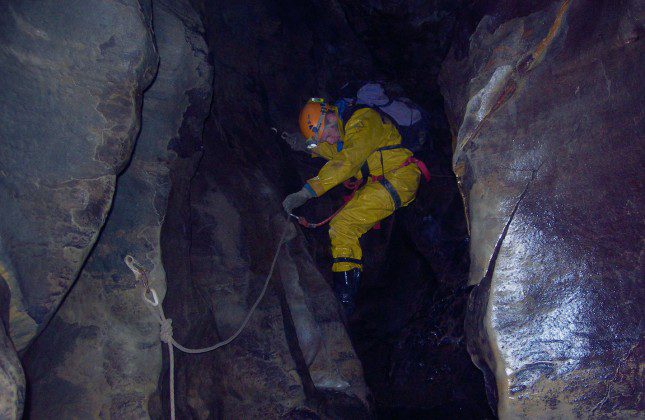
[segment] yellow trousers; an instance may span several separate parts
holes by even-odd
[[[382,183],[369,181],[362,187],[339,213],[331,220],[329,232],[334,263],[331,271],[338,272],[358,268],[362,269],[362,251],[359,241],[360,237],[369,230],[377,223],[390,215],[396,210],[397,205],[406,206],[414,200],[419,185],[420,171],[416,165],[412,164],[386,174],[385,178],[398,196],[398,202]]]

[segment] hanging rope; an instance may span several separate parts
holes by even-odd
[[[208,347],[193,349],[185,347],[180,344],[173,338],[172,319],[166,318],[162,306],[155,289],[150,286],[146,271],[132,256],[127,255],[124,260],[126,264],[133,272],[138,283],[143,287],[142,298],[148,308],[150,308],[160,325],[160,340],[167,344],[170,364],[169,370],[170,392],[170,403],[171,419],[175,420],[175,400],[174,377],[174,347],[185,353],[194,354],[198,354],[208,352],[227,345],[238,337],[247,325],[253,313],[265,295],[270,280],[274,271],[281,247],[286,236],[290,224],[286,221],[285,226],[281,235],[268,273],[261,292],[249,311],[246,317],[236,332],[227,339]]]

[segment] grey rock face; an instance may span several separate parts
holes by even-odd
[[[22,417],[26,391],[24,373],[13,344],[6,333],[4,325],[0,322],[0,408],[0,418],[7,419],[16,419]]]
[[[5,1],[0,2],[0,79],[3,87],[0,93],[0,248],[0,281],[8,299],[2,299],[2,313],[8,338],[3,337],[0,358],[2,364],[0,413],[7,418],[20,417],[24,400],[24,378],[14,350],[24,350],[47,323],[72,285],[97,238],[112,203],[117,173],[123,169],[129,158],[140,124],[138,112],[142,92],[154,76],[157,59],[151,33],[138,3],[134,1],[113,2],[69,1],[62,8],[59,1]]]
[[[85,417],[140,418],[150,416],[149,403],[156,389],[161,370],[161,351],[157,323],[143,304],[132,274],[123,261],[126,254],[133,256],[150,274],[151,284],[164,297],[166,279],[160,253],[160,231],[165,216],[170,184],[170,174],[176,167],[183,168],[182,158],[190,159],[195,152],[196,138],[201,138],[201,126],[208,110],[211,95],[212,69],[206,60],[206,46],[202,35],[201,22],[190,6],[184,4],[180,15],[173,10],[179,3],[158,1],[154,5],[155,40],[161,59],[157,76],[152,86],[145,94],[142,116],[142,127],[131,162],[118,181],[117,191],[109,219],[97,245],[87,262],[76,284],[48,327],[31,348],[25,358],[26,369],[30,380],[30,415],[37,419],[54,414],[58,417]]]
[[[288,244],[282,252],[278,267],[286,299],[293,322],[298,342],[314,386],[321,391],[327,390],[339,392],[348,391],[366,402],[366,391],[362,379],[362,373],[358,365],[347,359],[339,356],[342,351],[351,349],[351,344],[341,321],[335,299],[321,274],[317,271],[301,240],[295,242],[292,238],[292,243]],[[351,385],[345,377],[349,375],[353,380],[355,389],[349,389]],[[344,376],[341,369],[346,371]]]
[[[2,277],[11,290],[11,336],[18,349],[24,349],[47,322],[74,281],[104,222],[111,204],[117,174],[127,164],[140,124],[138,113],[142,92],[154,75],[157,60],[151,33],[137,1],[113,2],[70,1],[63,9],[59,2],[3,1],[0,5],[0,43],[2,91],[0,169],[2,196],[0,207],[0,219],[12,222],[1,224],[1,245]]]
[[[341,321],[339,309],[331,290],[317,270],[300,237],[283,246],[272,284],[241,335],[228,345],[204,356],[180,355],[177,360],[178,383],[181,388],[191,390],[178,403],[181,416],[195,411],[199,418],[217,417],[230,418],[262,418],[297,417],[301,412],[326,418],[336,418],[352,412],[364,416],[367,411],[367,392],[360,365]],[[203,172],[193,190],[193,234],[191,246],[191,283],[184,278],[181,285],[170,285],[166,313],[173,318],[179,340],[193,347],[204,347],[228,338],[238,329],[260,292],[271,264],[284,223],[284,217],[275,215],[279,210],[278,194],[256,173],[253,177],[257,189],[265,194],[266,210],[245,206],[249,196],[239,190],[223,190],[208,167],[202,167]],[[250,174],[237,174],[239,182],[248,182]],[[191,296],[190,288],[198,292]],[[257,244],[250,248],[246,243]]]
[[[460,60],[453,53],[444,64],[442,83],[456,144],[454,164],[467,207],[472,238],[470,282],[477,285],[471,297],[466,325],[469,336],[469,350],[475,362],[486,374],[490,398],[502,418],[634,417],[641,414],[642,376],[638,366],[642,363],[643,267],[640,259],[644,229],[642,183],[643,144],[637,140],[643,129],[641,107],[643,88],[634,71],[643,65],[643,49],[639,39],[644,17],[642,5],[637,1],[613,2],[573,1],[553,2],[532,14],[501,23],[492,17],[484,18],[471,38],[467,56]]]

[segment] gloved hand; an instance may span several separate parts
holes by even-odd
[[[306,203],[309,199],[313,197],[309,190],[304,186],[300,191],[291,194],[286,197],[282,204],[284,209],[288,213],[292,213],[293,209],[301,206]]]
[[[300,151],[304,152],[311,153],[310,149],[307,148],[306,140],[301,133],[293,133],[291,134],[286,132],[282,134],[282,137],[292,150],[296,151]]]

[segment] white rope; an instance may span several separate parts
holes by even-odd
[[[144,288],[142,295],[144,302],[152,311],[160,324],[160,340],[167,343],[170,363],[169,371],[170,377],[170,403],[171,419],[175,420],[174,364],[174,347],[186,353],[193,354],[198,354],[208,352],[229,344],[238,337],[247,325],[253,313],[265,295],[270,280],[274,271],[275,267],[285,236],[290,225],[287,220],[284,229],[280,238],[267,276],[260,294],[251,308],[243,322],[236,332],[227,339],[208,347],[193,349],[185,347],[180,344],[173,338],[172,319],[166,318],[161,303],[155,290],[151,287]],[[134,273],[138,281],[141,278],[142,274],[133,257],[127,255],[125,261]],[[151,300],[148,296],[148,293],[152,296]]]

